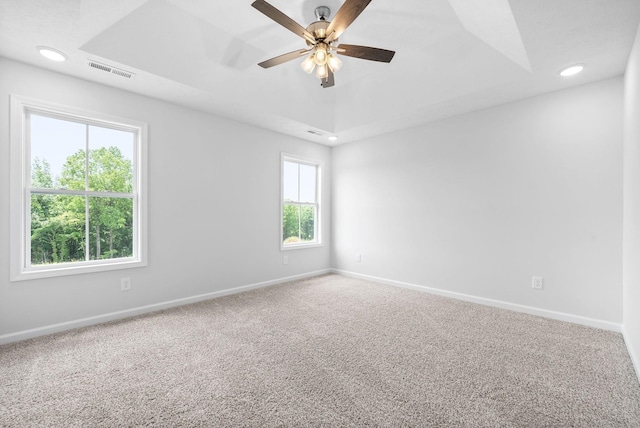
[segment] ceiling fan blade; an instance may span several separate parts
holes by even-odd
[[[372,0],[346,0],[337,12],[327,28],[326,33],[328,36],[325,40],[327,44],[340,37],[340,36],[346,29],[360,14],[368,5]]]
[[[312,43],[315,43],[315,37],[308,31],[285,14],[270,4],[263,0],[257,0],[252,3],[253,7],[276,22],[299,36]]]
[[[361,59],[389,63],[395,55],[395,51],[371,47],[355,45],[341,44],[337,48],[337,52],[343,55]]]
[[[334,73],[330,70],[332,69],[328,69],[328,74],[327,78],[321,80],[322,87],[325,88],[333,87],[335,84]]]
[[[312,50],[301,49],[296,51],[291,52],[278,56],[262,62],[258,64],[260,66],[264,68],[268,68],[290,61],[300,57],[305,54]]]

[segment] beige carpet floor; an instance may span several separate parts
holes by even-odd
[[[11,344],[0,347],[0,427],[246,426],[257,427],[357,426],[472,427],[640,427],[640,388],[620,334],[439,297],[422,293],[334,275],[325,275],[120,321]]]

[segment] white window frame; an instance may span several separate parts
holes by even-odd
[[[147,124],[142,122],[11,94],[10,101],[10,172],[11,176],[10,223],[10,280],[16,281],[141,267],[147,264]],[[137,136],[134,152],[133,215],[133,256],[120,258],[63,263],[41,266],[30,266],[31,239],[30,234],[30,202],[31,158],[27,112],[46,115],[87,124],[134,132]]]
[[[280,215],[279,219],[280,223],[279,227],[280,233],[280,247],[281,251],[293,250],[297,249],[318,247],[323,246],[322,238],[321,193],[321,184],[323,163],[319,161],[281,152],[281,160],[280,165],[281,177],[280,188],[281,192],[280,201]],[[284,244],[283,227],[283,223],[284,207],[285,203],[284,198],[284,165],[285,161],[316,167],[316,199],[315,203],[295,203],[301,205],[314,206],[316,212],[314,230],[315,241],[311,242]]]

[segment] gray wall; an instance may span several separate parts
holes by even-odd
[[[639,29],[625,75],[624,178],[624,215],[623,219],[624,237],[623,253],[624,323],[625,339],[640,378],[640,29]]]
[[[622,320],[622,78],[615,78],[525,100],[340,147],[333,149],[333,266],[342,271],[441,290],[513,305],[520,305],[573,316],[576,321],[582,317],[619,327]],[[532,276],[544,276],[544,291],[532,290]],[[361,262],[355,262],[355,254],[361,254]]]
[[[0,59],[0,252],[0,337],[49,326],[227,289],[328,269],[330,265],[330,148],[306,142],[141,96],[51,72],[4,59]],[[20,95],[147,122],[149,126],[149,203],[148,208],[149,264],[146,268],[9,283],[9,94]],[[283,266],[280,248],[280,152],[296,154],[325,162],[323,208],[325,247],[288,251],[288,264]],[[132,291],[120,292],[120,277],[132,277]]]

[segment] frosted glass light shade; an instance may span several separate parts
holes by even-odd
[[[326,50],[324,46],[318,46],[316,47],[315,60],[316,64],[320,66],[320,65],[324,65],[327,63],[328,55]]]
[[[304,71],[309,74],[312,73],[313,69],[314,69],[316,64],[314,58],[314,54],[310,54],[301,64],[301,66]]]
[[[332,72],[336,73],[336,72],[340,70],[343,64],[341,60],[337,56],[333,54],[329,54],[328,56],[327,63]]]
[[[326,64],[322,65],[319,65],[316,70],[316,77],[321,78],[319,79],[324,79],[328,77],[328,68]]]

